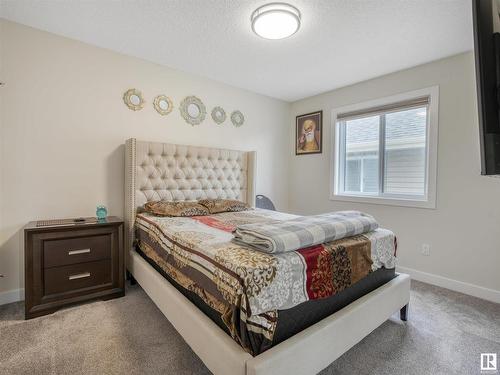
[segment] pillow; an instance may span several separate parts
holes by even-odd
[[[249,206],[245,203],[241,201],[237,200],[227,199],[202,199],[197,202],[202,205],[208,209],[211,214],[226,212],[237,212],[247,210],[249,209]]]
[[[186,201],[178,201],[174,202],[170,201],[150,201],[152,202],[147,202],[144,206],[145,211],[153,214],[159,216],[181,217],[198,216],[202,216],[207,215],[210,213],[208,209],[202,205],[196,202]]]

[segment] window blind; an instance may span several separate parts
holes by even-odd
[[[398,111],[419,107],[429,106],[430,102],[430,98],[428,95],[423,97],[415,98],[413,99],[384,105],[348,112],[337,114],[337,121],[341,121],[350,120],[361,117],[367,117],[389,112]]]

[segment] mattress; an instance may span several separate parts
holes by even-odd
[[[388,281],[394,276],[395,248],[395,238],[393,233],[384,229],[297,251],[274,255],[262,253],[245,245],[235,244],[232,240],[232,230],[239,224],[267,222],[274,220],[284,220],[297,216],[266,210],[251,210],[240,212],[223,213],[209,216],[182,218],[157,217],[143,213],[137,215],[136,222],[137,251],[158,271],[246,350],[253,355],[257,355]]]

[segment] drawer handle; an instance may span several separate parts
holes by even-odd
[[[91,251],[91,250],[89,247],[88,249],[74,250],[67,251],[69,256],[74,255],[82,254],[86,253],[90,253]]]
[[[89,272],[85,272],[83,273],[71,275],[67,278],[70,280],[74,280],[77,279],[86,278],[91,276],[91,273]]]

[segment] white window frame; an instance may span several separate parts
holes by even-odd
[[[332,111],[331,134],[331,162],[330,193],[330,200],[399,206],[435,209],[437,196],[437,161],[438,139],[439,87],[435,86],[426,88],[356,104],[335,108]],[[339,124],[337,124],[337,119],[340,114],[378,107],[419,98],[427,95],[430,99],[428,107],[428,112],[426,130],[426,158],[425,193],[423,197],[412,197],[392,196],[388,193],[383,196],[371,196],[361,193],[351,193],[341,192],[339,188],[341,181],[340,171],[343,158],[340,154],[340,147]],[[380,181],[385,177],[379,176]]]
[[[371,159],[375,160],[378,159],[374,156],[370,156],[366,157],[365,156],[361,156],[354,159],[355,160],[359,160],[360,164],[360,173],[361,177],[360,182],[360,192],[356,193],[362,195],[367,194],[371,194],[364,191],[366,187],[365,188],[364,175],[365,165],[365,161]]]

